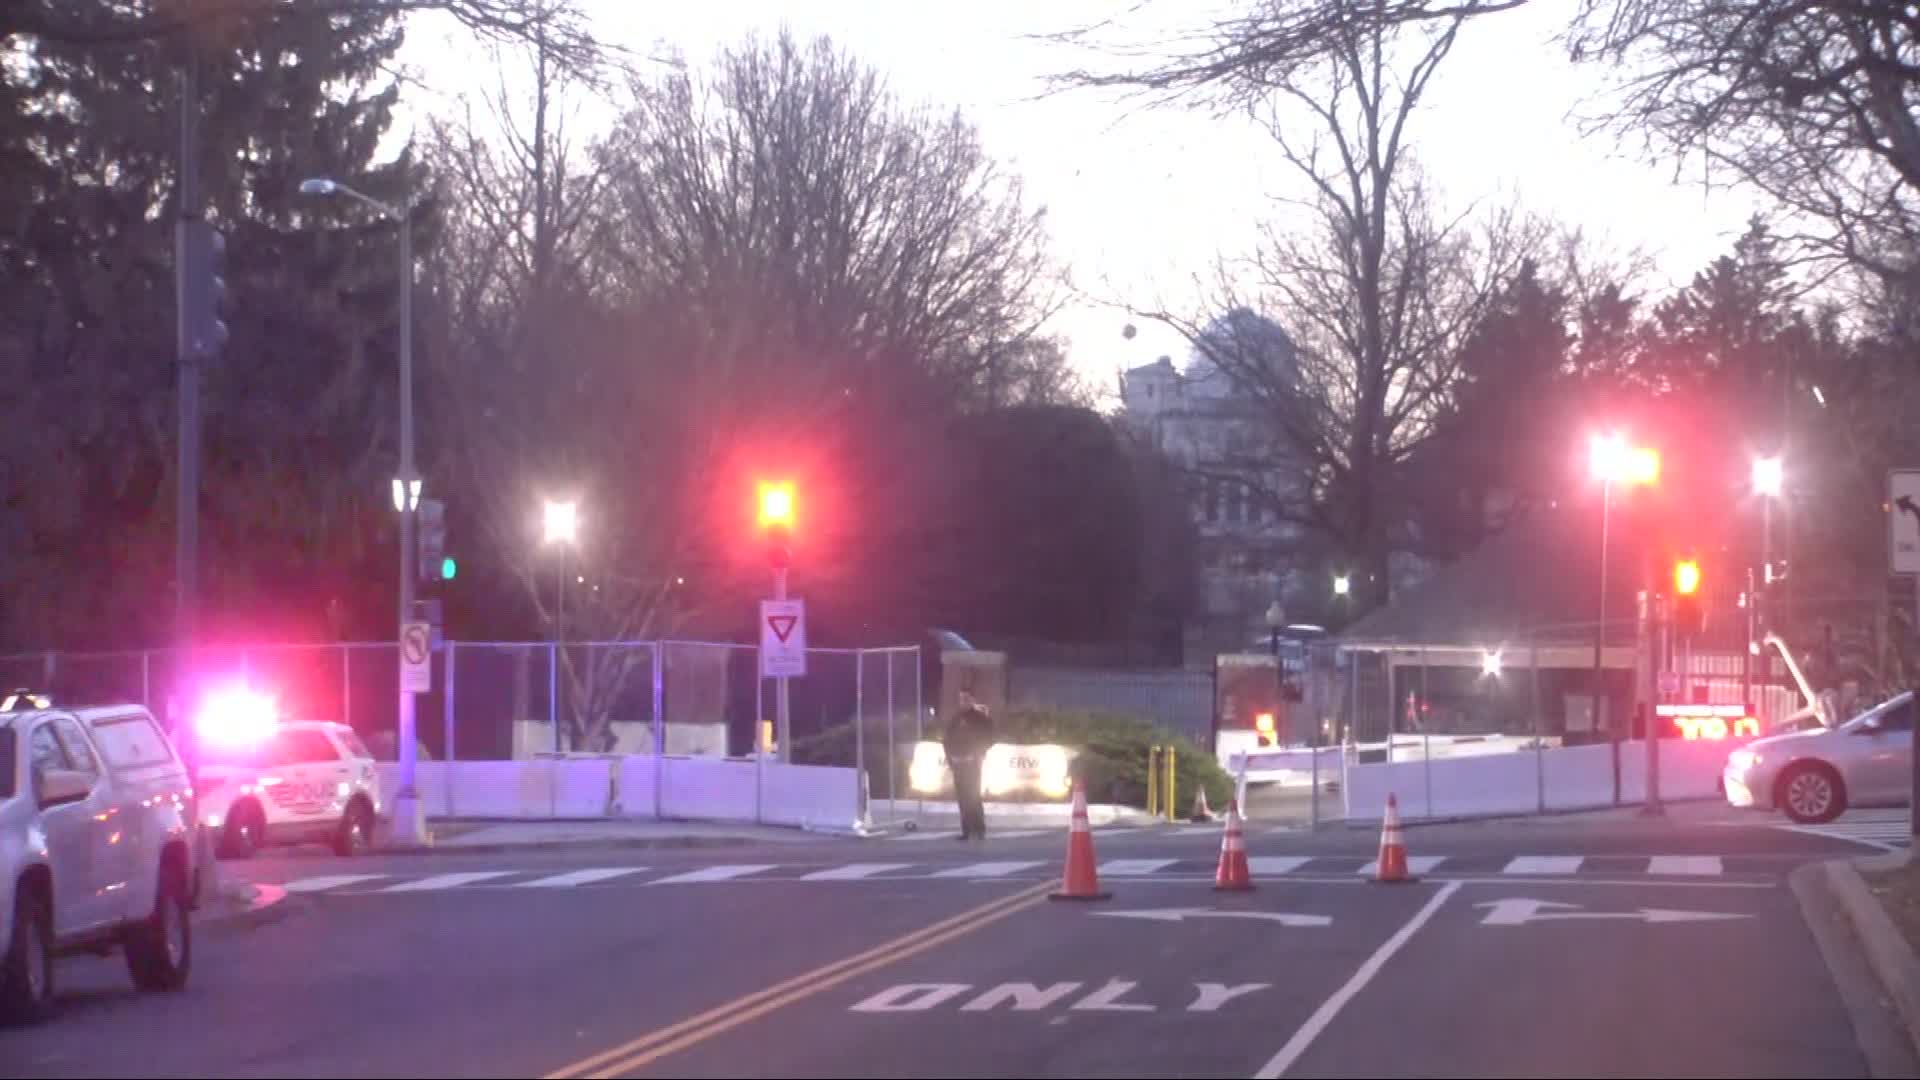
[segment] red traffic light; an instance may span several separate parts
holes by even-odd
[[[1702,576],[1698,562],[1693,560],[1683,560],[1676,563],[1674,569],[1674,588],[1677,595],[1690,596],[1697,593],[1701,584]]]
[[[793,525],[795,508],[795,495],[792,483],[762,483],[759,488],[759,524],[764,530],[779,527],[789,528]]]

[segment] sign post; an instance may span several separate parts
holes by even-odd
[[[431,665],[430,656],[431,624],[427,622],[410,622],[402,624],[400,642],[401,674],[401,690],[410,694],[428,693],[431,689]]]
[[[791,743],[788,678],[806,676],[806,634],[804,600],[785,598],[784,580],[786,572],[777,573],[779,597],[771,600],[762,600],[760,608],[760,676],[777,680],[777,734],[780,760],[789,760]]]
[[[1920,628],[1920,469],[1896,469],[1889,472],[1889,553],[1891,574],[1912,576],[1915,586],[1915,626]],[[1912,759],[1911,772],[1910,834],[1914,841],[1909,850],[1909,862],[1920,861],[1920,755],[1909,755]]]

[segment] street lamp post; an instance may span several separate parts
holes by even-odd
[[[399,539],[399,622],[404,625],[412,619],[414,604],[414,534],[421,484],[416,468],[413,425],[412,328],[413,263],[409,193],[399,208],[382,202],[329,178],[311,178],[300,183],[301,194],[322,196],[343,195],[372,208],[397,224],[399,269],[399,354],[400,464],[395,489],[400,522]],[[396,845],[415,846],[428,840],[417,788],[417,744],[414,695],[406,688],[404,670],[399,674],[397,751],[400,776],[393,807],[393,840]]]
[[[1620,434],[1593,437],[1590,446],[1590,466],[1592,474],[1602,485],[1599,545],[1597,606],[1591,681],[1594,727],[1608,732],[1611,754],[1614,805],[1619,805],[1622,798],[1621,762],[1620,758],[1623,730],[1606,716],[1606,696],[1604,692],[1604,647],[1608,582],[1608,556],[1612,493],[1615,484],[1650,484],[1658,480],[1659,460],[1656,452],[1647,448],[1631,448]]]
[[[561,684],[561,657],[565,641],[564,631],[565,593],[568,549],[577,542],[578,530],[577,502],[572,500],[547,500],[544,505],[543,522],[545,543],[560,547],[557,565],[554,631],[554,650],[552,660],[550,710],[553,726],[553,749],[556,754],[563,752],[560,688]]]
[[[1773,580],[1771,556],[1771,522],[1774,503],[1782,496],[1784,487],[1784,467],[1782,457],[1774,456],[1755,459],[1751,476],[1753,493],[1762,500],[1761,573],[1749,575],[1748,602],[1749,637],[1744,664],[1744,703],[1751,708],[1753,687],[1752,664],[1754,639],[1766,632],[1765,613],[1760,605]]]

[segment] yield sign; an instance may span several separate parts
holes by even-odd
[[[761,602],[760,668],[762,677],[775,678],[800,677],[806,675],[806,643],[804,602],[799,599],[767,600]]]

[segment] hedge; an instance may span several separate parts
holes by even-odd
[[[1232,789],[1231,778],[1206,751],[1186,737],[1158,727],[1143,718],[1117,713],[1017,708],[995,718],[995,741],[1012,744],[1060,744],[1078,752],[1075,765],[1093,801],[1144,807],[1150,746],[1172,746],[1175,750],[1177,811],[1184,816],[1198,784],[1205,786],[1210,807],[1223,809]],[[855,753],[852,724],[844,724],[794,742],[793,759],[796,763],[853,766]],[[865,724],[866,760],[870,791],[875,798],[887,798],[886,727],[884,717]],[[906,798],[907,766],[911,753],[912,733],[895,730],[899,758],[895,771]],[[944,723],[929,723],[924,737],[938,741],[943,733]]]

